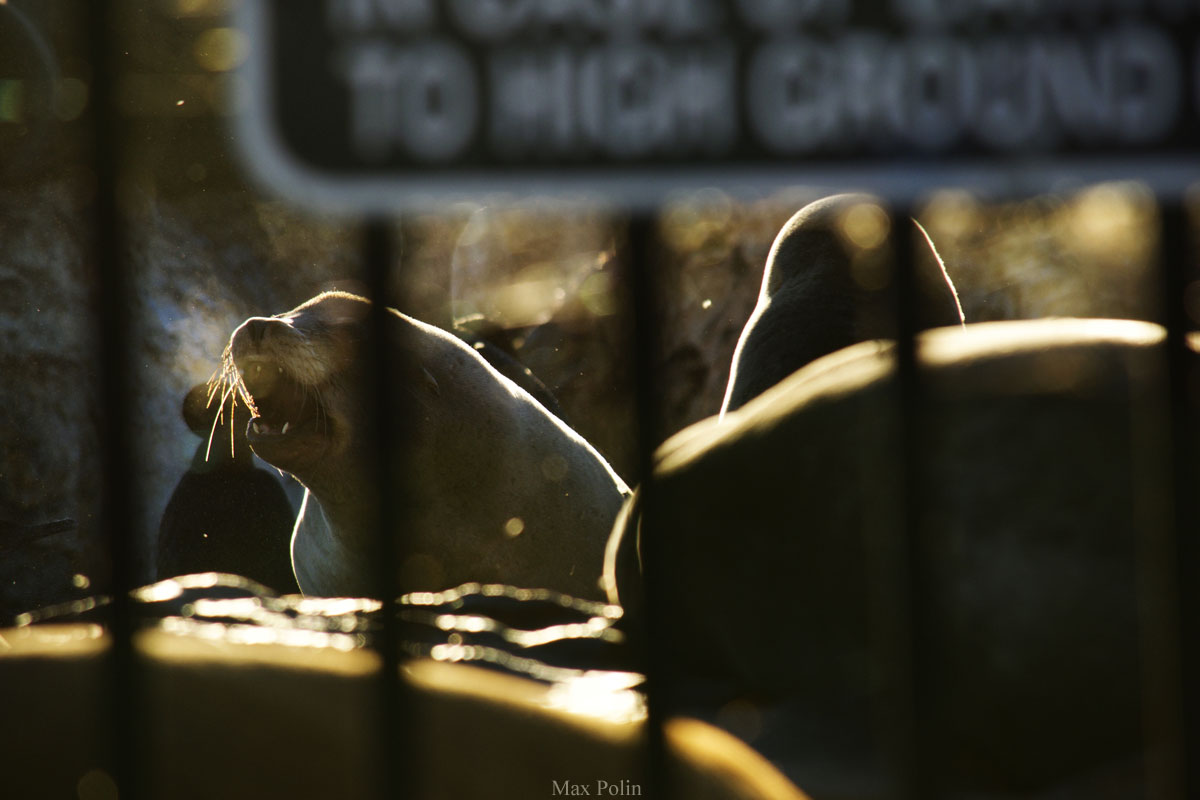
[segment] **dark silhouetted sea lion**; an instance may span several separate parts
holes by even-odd
[[[407,590],[436,590],[472,581],[550,588],[581,597],[602,597],[598,583],[607,533],[628,489],[601,456],[584,440],[453,335],[389,309],[384,368],[395,370],[414,415],[396,422],[406,449],[407,500],[402,544],[409,556],[402,568],[400,585]],[[360,348],[370,304],[361,297],[329,291],[282,315],[250,318],[233,333],[225,357],[225,382],[238,386],[255,412],[246,435],[261,458],[294,475],[307,489],[292,539],[292,561],[301,591],[312,595],[368,595],[373,581],[372,432],[359,419],[369,368]]]
[[[721,413],[732,411],[818,357],[860,341],[894,336],[893,303],[889,290],[890,268],[885,243],[890,223],[879,199],[863,194],[841,194],[814,201],[796,213],[780,230],[768,255],[758,302],[743,330],[735,350]],[[929,245],[917,260],[919,329],[960,324],[964,321],[955,289],[928,237],[921,231],[920,241]]]
[[[1138,617],[1159,582],[1152,566],[1169,564],[1155,548],[1170,519],[1161,488],[1169,483],[1164,415],[1164,331],[1154,324],[1131,321],[1064,319],[989,323],[927,331],[917,337],[922,403],[912,429],[918,441],[919,585],[923,713],[940,778],[960,789],[1002,792],[1044,787],[1139,749],[1142,731],[1144,629]],[[616,524],[605,567],[611,598],[635,617],[642,613],[635,539],[655,537],[669,566],[656,575],[673,675],[718,679],[729,691],[787,700],[799,721],[793,753],[856,736],[869,743],[889,662],[884,621],[899,600],[897,569],[903,569],[903,487],[898,448],[900,419],[893,344],[871,340],[816,360],[720,421],[706,420],[676,434],[657,450],[654,477],[656,520],[631,503]]]
[[[259,582],[280,593],[297,591],[288,549],[295,515],[282,486],[274,476],[255,466],[243,425],[232,424],[249,418],[246,408],[237,397],[224,403],[224,412],[218,397],[210,401],[207,385],[194,386],[183,402],[183,416],[192,432],[202,437],[187,473],[181,478],[168,503],[159,527],[157,562],[158,579],[208,571],[238,574]],[[237,410],[229,408],[236,400]]]

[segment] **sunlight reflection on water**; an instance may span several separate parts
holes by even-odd
[[[440,592],[413,593],[400,598],[398,613],[404,624],[401,647],[409,657],[490,667],[551,684],[550,701],[555,708],[622,721],[638,719],[645,714],[640,696],[632,689],[642,681],[641,676],[623,670],[624,633],[613,624],[621,617],[621,608],[549,592],[498,585],[468,584]],[[271,645],[344,652],[370,647],[379,627],[380,601],[362,598],[319,598],[275,594],[253,582],[231,575],[200,573],[157,582],[133,592],[141,625],[168,634],[209,642],[242,645]],[[98,596],[22,615],[19,625],[75,621],[103,621],[109,598]]]
[[[580,676],[557,681],[551,688],[545,703],[546,707],[600,718],[619,723],[637,722],[646,718],[646,709],[644,696],[633,689],[644,681],[644,677],[636,673],[626,672],[590,671]]]

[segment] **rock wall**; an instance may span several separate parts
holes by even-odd
[[[98,397],[101,339],[90,304],[91,271],[88,210],[75,183],[53,180],[0,193],[0,236],[6,245],[0,256],[0,368],[0,553],[0,618],[101,588],[108,568],[100,548],[100,462],[98,426],[104,423]],[[129,246],[124,261],[137,286],[126,307],[132,321],[130,358],[134,383],[131,453],[136,502],[135,518],[127,521],[135,536],[138,578],[151,580],[158,519],[200,441],[185,426],[179,409],[188,390],[212,376],[229,333],[246,316],[284,311],[337,279],[354,276],[352,230],[281,211],[277,204],[251,201],[246,193],[232,193],[187,205],[141,198],[128,208]],[[41,524],[67,519],[75,523],[40,537]]]

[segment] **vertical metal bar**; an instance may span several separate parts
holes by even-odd
[[[655,381],[660,342],[656,320],[664,316],[656,313],[660,295],[659,277],[653,257],[655,219],[651,214],[634,214],[628,222],[624,263],[627,272],[628,291],[624,299],[629,303],[631,326],[630,349],[634,368],[639,488],[641,511],[641,529],[659,533],[640,540],[643,574],[644,616],[641,629],[632,632],[639,640],[647,704],[644,780],[647,797],[668,798],[673,796],[668,772],[664,724],[669,711],[669,672],[661,631],[666,630],[661,599],[664,590],[662,553],[665,529],[653,482],[653,455],[662,433],[661,404]]]
[[[1193,396],[1198,375],[1193,372],[1194,359],[1187,344],[1189,318],[1185,301],[1189,284],[1196,280],[1193,242],[1184,203],[1176,199],[1162,204],[1159,255],[1162,278],[1164,319],[1167,332],[1167,361],[1170,410],[1169,431],[1169,461],[1172,495],[1174,574],[1163,576],[1163,583],[1174,588],[1176,599],[1176,662],[1168,672],[1173,680],[1174,707],[1179,715],[1166,723],[1174,728],[1175,743],[1168,743],[1178,797],[1196,797],[1200,788],[1195,766],[1200,755],[1197,746],[1200,721],[1200,702],[1194,681],[1189,679],[1197,669],[1200,646],[1196,636],[1200,594],[1197,584],[1197,534],[1200,529],[1200,510],[1197,503],[1197,471],[1193,446],[1197,433]]]
[[[107,666],[110,690],[105,711],[109,721],[108,768],[122,799],[142,797],[140,722],[142,715],[137,662],[132,643],[135,621],[131,592],[135,583],[133,528],[134,519],[133,462],[130,456],[131,427],[129,421],[132,395],[129,362],[130,327],[127,310],[132,288],[123,260],[127,238],[117,199],[120,170],[119,116],[114,104],[116,26],[113,0],[94,0],[88,3],[89,56],[91,71],[92,166],[94,171],[92,308],[100,344],[102,424],[99,433],[103,465],[100,519],[111,561],[109,633],[113,644]]]
[[[921,389],[916,344],[918,297],[914,252],[916,232],[907,207],[893,208],[891,232],[896,332],[899,503],[898,524],[893,533],[901,539],[891,549],[896,559],[893,585],[897,593],[888,631],[884,631],[891,673],[888,743],[894,763],[897,796],[905,800],[932,800],[938,795],[930,763],[929,740],[925,714],[928,709],[927,674],[922,660],[928,653],[921,603],[921,592],[924,558],[921,546],[923,467],[918,439],[921,420]]]
[[[387,302],[390,273],[397,250],[387,218],[373,217],[365,222],[362,237],[362,256],[372,305],[368,323],[367,362],[374,365],[366,399],[375,434],[373,474],[377,479],[374,499],[377,509],[376,592],[382,604],[376,646],[382,664],[378,683],[379,767],[377,774],[382,798],[421,796],[412,783],[415,763],[405,724],[408,706],[400,676],[400,635],[397,611],[397,566],[399,554],[394,532],[402,530],[402,499],[395,491],[408,465],[407,453],[396,452],[398,427],[394,420],[410,418],[396,407],[404,399],[394,380],[394,371],[387,362],[388,309]]]

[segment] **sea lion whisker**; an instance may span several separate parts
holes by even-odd
[[[228,360],[223,352],[220,367],[214,371],[207,380],[205,384],[207,390],[206,403],[205,408],[210,407],[215,396],[224,389],[228,367]]]
[[[213,415],[213,420],[210,429],[205,452],[205,462],[209,461],[211,454],[211,450],[213,439],[215,436],[215,430],[219,422],[221,414],[219,412]],[[209,402],[211,404],[211,394]]]
[[[236,389],[238,395],[251,411],[255,415],[259,414],[258,409],[253,397],[246,386],[245,382],[240,373],[235,370],[234,376],[231,380],[233,385]]]
[[[236,390],[237,394],[247,406],[253,414],[257,414],[257,409],[252,396],[246,386],[240,371],[237,367],[232,354],[232,345],[227,345],[222,354],[222,363],[221,380],[231,388]]]
[[[235,442],[235,432],[236,400],[230,398],[230,417],[229,422],[230,444],[230,453],[231,457],[236,457]],[[223,397],[221,408],[219,415],[223,413],[225,401]]]
[[[315,409],[318,419],[322,411],[322,400],[319,387],[305,383],[301,384],[303,390],[300,405],[300,413],[302,414],[310,400],[315,404]]]
[[[214,416],[213,422],[211,427],[206,446],[205,455],[205,460],[207,463],[210,459],[213,439],[215,436],[215,430],[218,421],[217,416]]]
[[[328,412],[325,400],[322,394],[321,388],[317,386],[306,387],[306,399],[308,390],[311,390],[316,408],[316,414],[318,425],[322,433],[326,434],[329,432],[328,421]]]
[[[236,373],[236,367],[233,361],[231,347],[227,344],[220,357],[220,366],[207,381],[209,392],[207,400],[209,404],[219,391],[223,393],[227,386],[233,382],[231,376]]]
[[[207,443],[205,454],[205,462],[209,460],[211,453],[212,442],[215,435],[215,430],[224,413],[224,407],[226,400],[230,400],[233,392],[233,385],[223,384],[225,388],[222,391],[219,410],[214,416]],[[231,401],[230,414],[230,425],[231,455],[235,455],[234,436],[234,417],[236,401]],[[210,394],[210,405],[212,395]]]

